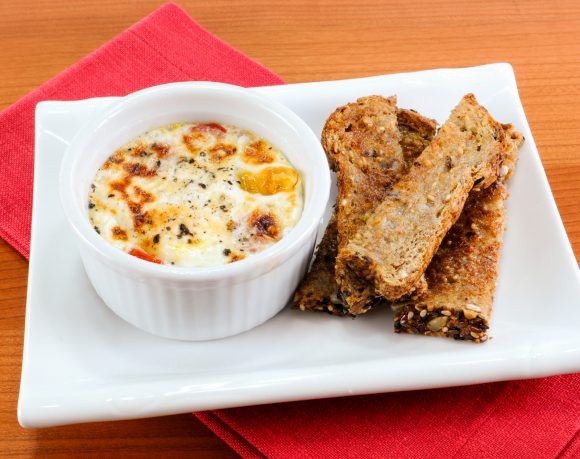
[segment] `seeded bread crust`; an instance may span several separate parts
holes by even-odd
[[[510,146],[502,165],[499,180],[483,191],[475,190],[471,191],[462,213],[443,241],[426,272],[426,276],[429,286],[428,290],[413,300],[393,304],[395,332],[451,337],[457,340],[469,340],[479,343],[488,340],[489,321],[492,311],[493,297],[498,274],[499,261],[505,223],[505,202],[507,195],[505,182],[512,176],[517,160],[517,151],[524,138],[509,125],[503,125],[510,142]]]
[[[497,179],[501,163],[508,149],[508,139],[502,126],[490,116],[486,109],[478,104],[473,94],[467,94],[459,103],[431,143],[416,160],[408,173],[387,192],[386,198],[376,209],[344,247],[339,246],[336,268],[338,285],[347,298],[353,292],[349,280],[355,274],[374,285],[376,292],[389,300],[393,301],[410,294],[429,264],[444,237],[460,215],[470,190],[476,185],[482,188],[489,186]]]
[[[333,213],[317,251],[315,259],[311,268],[296,291],[293,302],[295,308],[302,310],[313,310],[327,312],[337,316],[353,315],[343,303],[339,295],[335,275],[335,266],[338,249],[338,236],[336,218]],[[400,144],[405,162],[403,170],[407,171],[412,162],[430,142],[435,134],[437,125],[436,121],[425,117],[412,110],[402,109],[397,109],[397,125],[401,135]],[[376,298],[373,292],[373,298],[368,301],[367,308],[383,300]],[[427,286],[423,278],[419,290],[425,290]]]
[[[513,124],[502,124],[503,127],[509,140],[510,145],[499,172],[499,180],[506,182],[510,180],[514,173],[518,158],[518,150],[524,142],[524,138],[522,134],[515,130]]]

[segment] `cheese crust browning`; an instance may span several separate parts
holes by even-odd
[[[213,122],[198,123],[174,123],[145,132],[112,153],[96,173],[88,197],[89,219],[95,230],[107,241],[117,248],[146,261],[188,267],[205,267],[233,263],[266,249],[285,236],[300,219],[303,202],[300,176],[279,149],[250,131],[232,125],[226,126]]]

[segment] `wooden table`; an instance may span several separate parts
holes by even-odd
[[[525,110],[577,260],[580,256],[580,78],[580,2],[573,0],[555,2],[535,1],[451,1],[407,0],[403,2],[326,0],[313,1],[203,0],[182,0],[181,5],[206,28],[279,74],[289,83],[355,77],[441,67],[459,67],[495,62],[509,62],[514,66]],[[109,455],[132,457],[156,456],[231,457],[236,456],[226,445],[191,415],[184,415],[114,423],[89,424],[37,430],[24,430],[17,425],[16,415],[23,337],[28,262],[0,240],[0,455],[17,456],[101,457]],[[156,8],[161,3],[156,0],[111,0],[70,2],[63,0],[21,0],[17,2],[0,1],[0,109],[9,105],[43,82],[61,71]]]

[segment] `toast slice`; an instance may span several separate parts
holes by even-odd
[[[347,298],[353,292],[350,280],[355,274],[373,284],[377,293],[389,300],[393,301],[410,294],[430,263],[442,240],[461,213],[469,192],[476,185],[484,189],[497,179],[501,165],[508,148],[508,142],[504,128],[490,116],[486,109],[478,104],[473,94],[467,94],[455,108],[432,142],[414,162],[409,172],[390,189],[385,199],[374,211],[347,244],[339,248],[336,267],[337,280],[340,289]]]
[[[336,218],[336,214],[333,214],[322,239],[317,249],[316,256],[310,271],[308,272],[294,295],[293,303],[294,307],[303,310],[325,311],[334,315],[344,316],[350,313],[348,307],[344,305],[339,295],[335,275],[335,266],[338,249],[338,234]],[[412,110],[402,109],[397,109],[397,126],[400,133],[400,144],[404,160],[403,172],[407,170],[412,162],[424,149],[430,142],[435,134],[437,125],[436,121],[425,117]],[[365,301],[365,309],[382,300],[372,293],[372,297]]]
[[[397,124],[396,107],[396,97],[368,96],[338,108],[329,117],[322,131],[321,141],[332,166],[336,171],[338,194],[336,210],[337,220],[338,250],[344,247],[364,223],[368,215],[384,198],[385,193],[399,177],[404,167],[404,158],[400,143],[400,135]],[[355,313],[361,312],[371,307],[375,295],[372,284],[357,275],[352,275],[343,281],[352,290],[358,292],[360,308]]]
[[[426,272],[429,289],[413,301],[393,304],[395,333],[403,332],[419,334],[451,337],[458,340],[471,340],[479,343],[487,340],[494,292],[496,283],[505,222],[505,200],[507,196],[505,181],[511,177],[517,160],[517,150],[523,141],[523,137],[513,129],[512,125],[503,125],[510,140],[510,147],[500,170],[501,176],[496,183],[481,191],[473,190],[470,195],[458,220],[446,236]]]

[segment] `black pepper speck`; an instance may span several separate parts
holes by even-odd
[[[179,226],[179,229],[180,231],[177,237],[179,238],[179,239],[185,235],[191,235],[191,233],[185,224],[181,223]]]

